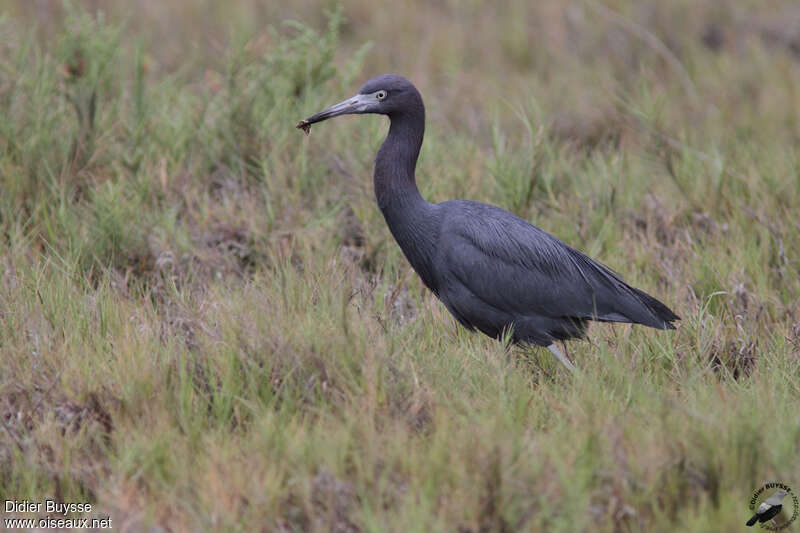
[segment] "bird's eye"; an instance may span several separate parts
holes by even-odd
[[[385,91],[382,90],[377,92],[376,97],[379,100],[383,100],[387,95],[386,91]]]

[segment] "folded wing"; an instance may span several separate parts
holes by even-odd
[[[633,322],[661,329],[674,329],[672,322],[679,319],[669,308],[651,296],[625,283],[614,272],[526,221],[502,209],[479,203],[460,200],[441,204],[445,209],[449,203],[458,208],[446,210],[442,233],[450,237],[441,244],[442,264],[449,265],[441,283],[446,287],[460,285],[459,289],[468,291],[475,298],[493,309],[511,316],[582,321],[588,319],[613,322]]]

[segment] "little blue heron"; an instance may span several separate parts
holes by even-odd
[[[383,114],[390,118],[389,133],[378,152],[374,170],[374,189],[378,204],[392,234],[409,262],[425,284],[444,304],[457,321],[470,330],[476,329],[498,340],[510,329],[512,342],[546,347],[571,371],[574,367],[553,343],[584,336],[588,320],[634,323],[661,329],[674,329],[673,323],[680,318],[657,299],[627,284],[614,272],[518,216],[497,207],[473,201],[455,200],[434,204],[423,199],[416,184],[415,169],[425,130],[425,110],[420,93],[406,78],[390,74],[376,77],[365,83],[356,96],[328,108],[300,122],[297,126],[309,134],[311,124],[344,114]]]

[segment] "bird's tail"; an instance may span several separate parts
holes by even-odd
[[[680,320],[680,317],[660,301],[641,290],[631,287],[634,293],[638,298],[658,320],[660,323],[653,326],[659,329],[676,329],[672,322]]]
[[[758,520],[758,514],[754,514],[746,523],[747,526],[752,527]]]
[[[597,315],[584,318],[609,322],[627,322],[636,323],[659,329],[676,329],[672,322],[680,320],[679,316],[661,302],[643,291],[631,286],[621,279],[614,271],[583,254],[570,248],[576,266],[585,280],[597,290],[596,297]],[[588,281],[587,276],[591,277],[593,284]]]

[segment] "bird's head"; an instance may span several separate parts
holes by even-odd
[[[423,110],[421,97],[414,85],[402,76],[391,74],[386,74],[374,78],[366,82],[355,96],[325,109],[298,123],[297,127],[309,133],[311,124],[323,121],[336,116],[347,114],[383,114],[392,117],[406,112]]]

